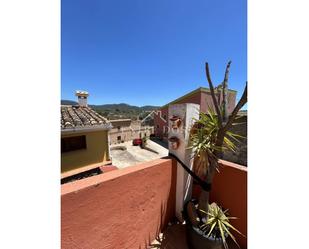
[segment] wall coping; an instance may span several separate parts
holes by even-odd
[[[102,166],[111,164],[113,162],[110,160],[106,160],[108,161],[99,162],[101,163],[96,163],[81,167],[71,170],[61,173],[61,179],[77,174],[81,173],[85,171],[100,167]]]
[[[89,126],[85,127],[75,127],[71,128],[61,129],[61,136],[64,135],[73,135],[83,133],[93,132],[100,131],[108,131],[112,129],[112,125],[110,123],[106,123],[106,124],[94,126],[94,127]]]
[[[242,165],[238,164],[228,161],[220,159],[219,162],[219,164],[223,165],[221,166],[226,166],[237,169],[242,171],[246,171],[247,173],[247,167]]]
[[[147,162],[143,162],[133,166],[108,172],[98,175],[82,179],[77,181],[71,182],[61,185],[61,196],[68,194],[88,188],[108,181],[111,181],[119,177],[123,176],[144,170],[148,168],[154,167],[170,160],[172,160],[171,158],[165,159],[161,158],[159,159],[154,160]]]
[[[100,184],[107,181],[113,180],[119,177],[153,167],[157,165],[172,159],[170,158],[167,159],[161,158],[150,161],[146,162],[142,162],[133,166],[104,173],[99,175],[94,176],[82,179],[77,181],[71,182],[61,185],[61,195],[65,195],[74,192],[79,191],[86,188]],[[242,171],[247,172],[247,166],[240,165],[235,163],[220,159],[219,162],[223,167],[227,166]]]
[[[192,96],[193,95],[197,93],[202,92],[210,93],[210,89],[205,87],[200,87],[196,89],[176,99],[160,107],[160,109],[164,108],[172,104],[176,104],[180,101],[187,98]],[[237,95],[237,91],[236,90],[228,89],[228,92],[232,93],[236,93]]]

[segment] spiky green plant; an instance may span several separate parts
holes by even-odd
[[[211,108],[207,114],[200,112],[200,118],[195,120],[195,124],[191,131],[190,144],[189,148],[193,149],[194,155],[197,159],[196,170],[197,174],[201,176],[206,175],[208,169],[210,165],[217,168],[218,157],[216,152],[221,152],[225,150],[231,150],[235,152],[236,148],[235,142],[240,141],[236,138],[241,138],[241,136],[234,133],[230,131],[226,131],[223,141],[223,146],[217,146],[217,141],[219,129],[220,129],[218,117]]]
[[[142,139],[143,143],[143,145],[147,145],[147,142],[149,138],[148,136],[144,136]]]
[[[227,212],[228,210],[223,211],[216,203],[212,203],[209,207],[207,213],[208,217],[207,221],[203,224],[200,227],[208,237],[210,236],[217,239],[217,238],[221,238],[224,246],[227,249],[228,247],[227,243],[226,242],[227,235],[231,237],[234,242],[235,242],[239,248],[239,246],[234,236],[229,230],[233,230],[242,235],[244,235],[243,234],[230,224],[230,220],[233,219],[238,219],[235,217],[231,217],[227,216]],[[205,212],[204,210],[200,210],[201,212]]]

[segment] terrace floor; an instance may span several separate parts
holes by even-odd
[[[151,244],[147,249],[154,249],[158,248],[163,249],[189,249],[187,246],[185,230],[185,226],[180,224],[175,224],[171,226],[168,226],[166,230],[162,233],[160,233],[159,237],[153,242]]]
[[[179,224],[174,224],[172,225],[167,227],[165,231],[159,235],[157,239],[151,243],[151,245],[146,249],[190,249],[187,245],[186,236],[185,225]],[[229,240],[228,246],[229,244],[229,249],[239,249],[234,242],[230,241]]]
[[[151,149],[157,153],[153,152],[145,149],[143,149],[139,146],[134,146],[132,145],[132,141],[129,141],[111,146],[111,153],[113,165],[117,166],[119,168],[124,168],[135,165],[139,163],[153,160],[164,157],[168,155],[168,149],[162,146],[157,143],[150,140],[148,140],[147,143],[147,147]],[[118,147],[125,147],[124,151],[120,149],[114,149]]]

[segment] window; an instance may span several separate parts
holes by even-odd
[[[117,136],[117,141],[121,141],[121,136]]]
[[[121,128],[120,126],[117,126],[118,130],[119,132]]]
[[[157,126],[158,130],[160,126],[158,124]]]
[[[167,120],[167,116],[165,115],[163,115],[164,120]]]
[[[61,138],[61,153],[66,152],[73,151],[77,150],[86,149],[86,136],[84,135],[80,136],[78,136]]]

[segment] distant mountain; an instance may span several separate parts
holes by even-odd
[[[137,111],[141,109],[141,108],[137,106],[133,106],[128,104],[122,103],[118,104],[112,104],[96,105],[89,105],[93,108],[97,109],[114,110],[119,109],[117,110],[124,111],[131,110],[135,110]]]
[[[146,105],[146,106],[139,107],[143,110],[146,111],[152,111],[157,109],[161,107],[157,106]]]
[[[61,100],[61,105],[76,105],[79,104],[75,101],[69,100]]]
[[[147,116],[150,112],[159,108],[159,106],[152,106],[148,105],[140,107],[131,105],[125,103],[121,103],[119,104],[113,104],[93,105],[89,105],[89,106],[103,116],[109,119],[130,118],[134,120],[138,119],[136,118],[142,119]],[[61,104],[64,105],[77,105],[78,103],[74,101],[68,100],[61,100]]]

